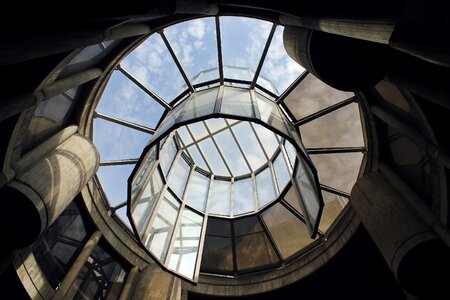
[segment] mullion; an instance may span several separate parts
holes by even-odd
[[[322,190],[333,194],[344,197],[349,199],[350,198],[350,194],[348,193],[334,188],[323,184],[320,184],[321,191]]]
[[[225,121],[228,126],[229,132],[230,130],[231,135],[235,142],[238,147],[239,150],[245,161],[247,165],[247,166],[251,172],[255,172],[254,171],[251,166],[245,154],[234,133],[231,129],[232,126],[237,124],[240,123],[240,122],[230,125],[226,119],[225,120]]]
[[[190,130],[188,126],[186,126],[186,128],[188,132],[192,139],[193,139],[194,143],[191,145],[195,145],[195,146],[199,152],[207,167],[210,173],[214,173],[212,171],[212,169],[202,151],[197,142],[195,142],[196,141],[194,136]]]
[[[94,118],[99,118],[116,124],[120,125],[149,134],[154,134],[155,130],[146,126],[131,122],[120,119],[100,113],[96,112],[94,112]]]
[[[230,167],[227,161],[220,148],[215,140],[208,127],[205,121],[202,121],[207,131],[211,136],[211,140],[213,143],[218,152],[218,153],[222,159],[231,177],[233,177],[233,172],[232,172]]]
[[[229,125],[227,121],[226,124],[228,124],[228,126],[225,126],[225,127],[218,130],[213,133],[210,133],[208,130],[208,134],[205,136],[199,139],[196,139],[191,136],[193,140],[193,142],[185,146],[186,148],[198,143],[199,143],[215,135],[232,127],[241,123],[243,121],[239,121],[235,123],[230,125]],[[224,120],[226,120],[225,118]]]
[[[367,148],[363,147],[319,147],[317,148],[306,148],[306,150],[309,155],[322,154],[330,154],[349,153],[365,153]]]
[[[326,115],[339,109],[357,101],[356,97],[354,96],[350,98],[333,105],[319,111],[303,118],[293,123],[294,126],[300,126],[312,121],[318,118]]]
[[[191,93],[192,93],[196,92],[184,69],[169,42],[163,31],[160,31],[159,33],[163,40],[176,65]]]
[[[153,91],[142,83],[130,73],[126,70],[120,65],[117,65],[117,70],[119,71],[129,79],[146,93],[167,109],[172,109],[172,106],[170,105],[158,95]]]
[[[254,89],[259,76],[261,70],[264,63],[271,43],[276,29],[277,28],[277,24],[274,23],[272,26],[271,30],[268,37],[262,54],[253,79],[250,88],[253,89]]]
[[[137,158],[132,158],[134,159],[129,159],[113,160],[100,162],[100,166],[110,166],[127,165],[133,165],[137,163],[139,159]]]
[[[223,62],[222,47],[221,38],[220,21],[218,16],[215,17],[216,33],[217,45],[218,55],[218,59],[219,75],[220,85],[223,85],[224,81]]]
[[[270,160],[268,154],[267,155],[266,150],[263,145],[255,129],[254,128],[252,123],[250,121],[249,124],[258,142],[258,143],[262,150],[264,154],[267,161],[269,161]]]
[[[309,73],[309,72],[305,70],[285,91],[281,94],[275,102],[278,104],[284,103],[284,101],[289,94],[304,80]]]

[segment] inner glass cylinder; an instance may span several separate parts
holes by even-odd
[[[192,94],[168,111],[143,153],[129,180],[128,208],[127,213],[136,235],[143,246],[161,265],[180,277],[193,281],[197,279],[208,217],[231,219],[254,214],[264,214],[290,190],[294,192],[292,211],[303,218],[312,238],[315,237],[323,205],[316,171],[303,146],[299,135],[277,104],[254,90],[221,85]]]

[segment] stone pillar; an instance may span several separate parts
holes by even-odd
[[[76,133],[76,126],[70,126],[55,135],[29,153],[13,166],[16,173],[15,178],[0,190],[1,207],[2,215],[0,222],[5,243],[10,246],[11,250],[26,247],[36,240],[43,231],[54,222],[96,172],[99,164],[99,155],[94,145],[84,137]]]
[[[135,286],[134,294],[132,300],[158,300],[162,299],[181,300],[181,280],[178,278],[163,270],[157,264],[150,264],[142,270]]]
[[[64,278],[59,287],[55,295],[52,299],[59,300],[66,299],[67,293],[81,270],[84,265],[91,254],[94,248],[97,244],[102,235],[100,231],[95,231],[91,236],[82,250],[72,265],[69,271]]]
[[[449,249],[445,244],[434,232],[427,222],[414,209],[405,198],[405,196],[397,186],[393,186],[381,173],[370,173],[360,178],[352,189],[350,201],[390,268],[404,289],[410,293],[425,299],[436,299],[431,295],[449,295],[445,282],[449,275],[450,257]]]
[[[136,281],[138,273],[139,272],[138,267],[134,266],[129,272],[125,283],[120,295],[119,300],[125,300],[129,299]]]
[[[327,33],[298,27],[285,27],[283,36],[284,46],[290,57],[328,85],[340,90],[353,91],[373,86],[377,83],[385,76],[388,51],[389,47],[385,45]]]

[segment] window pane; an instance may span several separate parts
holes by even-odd
[[[291,175],[287,167],[287,165],[284,158],[284,155],[280,152],[275,160],[274,159],[273,165],[280,193],[284,190],[285,186],[289,183],[291,179]]]
[[[114,71],[102,95],[96,111],[110,116],[129,121],[147,126],[151,128],[155,128],[164,111],[164,107],[127,78],[119,71]]]
[[[113,207],[127,200],[127,188],[128,186],[127,181],[135,165],[127,165],[107,166],[99,167],[97,174],[98,178],[111,206]]]
[[[219,77],[218,69],[218,60],[216,36],[215,19],[213,18],[203,18],[184,22],[171,26],[164,30],[164,32],[179,60],[183,66],[190,79],[191,79],[202,71],[209,69],[214,68],[212,74],[208,74],[211,79],[207,80],[215,79]],[[199,80],[195,83],[199,83],[204,82]]]
[[[202,122],[198,122],[188,125],[188,127],[192,134],[195,140],[197,140],[207,136],[208,134],[206,128]]]
[[[288,156],[291,167],[294,168],[296,159],[297,159],[297,154],[296,156],[297,151],[295,147],[288,141],[286,140],[284,144],[285,146],[286,152]]]
[[[183,126],[179,128],[178,127],[177,132],[178,134],[181,139],[182,143],[186,146],[192,143],[193,141],[190,135],[185,126]]]
[[[354,96],[355,93],[339,91],[327,85],[309,73],[285,99],[284,102],[293,114],[296,119],[298,120],[330,106]]]
[[[262,121],[270,125],[278,130],[283,133],[288,134],[286,127],[277,105],[271,101],[257,93],[255,93],[258,107],[260,115]]]
[[[322,191],[322,193],[324,200],[324,207],[321,218],[319,228],[322,232],[326,232],[342,211],[348,203],[348,199],[337,195]]]
[[[231,134],[231,132],[227,129],[215,135],[214,138],[220,150],[232,172],[234,176],[242,175],[244,174],[251,173],[244,158]]]
[[[150,251],[159,259],[162,260],[165,258],[169,245],[172,234],[176,221],[180,205],[179,203],[173,196],[169,191],[166,191],[158,210],[154,220],[149,234],[145,241],[145,244]]]
[[[165,100],[170,103],[181,91],[181,88],[185,83],[180,73],[162,39],[159,34],[153,34],[148,38],[133,51],[122,61],[121,65],[141,82],[149,87]]]
[[[256,175],[256,183],[258,199],[259,207],[261,208],[274,200],[275,196],[274,186],[273,184],[271,172],[269,168],[266,168],[265,170],[261,172]]]
[[[276,30],[261,71],[261,75],[270,79],[275,86],[277,95],[283,93],[286,88],[288,88],[291,83],[305,71],[305,69],[290,58],[285,49],[283,42],[283,26],[278,26]],[[257,83],[263,85],[259,78]]]
[[[170,187],[177,196],[181,199],[183,198],[186,183],[189,177],[189,174],[191,169],[184,159],[180,156],[177,161],[173,171],[167,181],[168,181]]]
[[[192,177],[186,189],[186,194],[184,200],[186,204],[193,206],[193,207],[202,211],[205,211],[205,207],[207,195],[208,195],[210,179],[200,174],[196,171],[192,172]]]
[[[187,150],[192,157],[194,161],[195,164],[201,168],[207,171],[209,171],[209,169],[199,151],[196,145],[194,145],[187,148]]]
[[[203,219],[203,217],[186,207],[185,206],[179,227],[176,232],[175,242],[171,254],[168,267],[174,271],[183,275],[191,279],[193,279],[195,272],[196,261],[199,248]]]
[[[218,180],[214,180],[212,185],[212,189],[209,201],[209,213],[223,215],[229,215],[230,211],[230,196],[231,182],[227,181]]]
[[[192,97],[191,101],[182,118],[183,121],[211,114],[214,112],[215,104],[217,99],[218,89],[214,88],[215,89],[210,89],[203,91],[198,92],[194,95],[190,97]]]
[[[300,159],[296,170],[295,179],[297,185],[303,201],[306,211],[304,214],[307,214],[308,219],[311,223],[312,228],[315,228],[320,208],[319,204],[319,200],[316,188],[312,174],[308,166]]]
[[[167,176],[167,175],[177,153],[177,148],[173,138],[169,137],[165,142],[160,152],[160,164],[164,175]]]
[[[271,26],[271,23],[255,19],[236,17],[220,17],[221,37],[223,56],[223,62],[224,66],[237,66],[255,71],[258,64],[269,34]],[[252,80],[250,74],[242,74],[234,68],[230,69],[224,68],[225,77],[244,80]]]
[[[213,134],[217,131],[222,129],[226,127],[227,125],[225,122],[225,120],[221,118],[213,118],[205,121],[210,132]]]
[[[141,237],[146,230],[153,210],[154,208],[155,202],[160,194],[163,185],[161,176],[160,176],[159,172],[155,171],[152,176],[151,180],[148,181],[146,186],[142,194],[137,201],[137,203],[133,202],[132,207],[133,207],[132,216],[134,222]]]
[[[277,203],[266,211],[262,213],[262,217],[268,228],[283,258],[286,259],[290,257],[307,245],[311,243],[311,239],[306,225],[302,222],[281,204]]]
[[[364,142],[358,103],[353,103],[346,106],[312,121],[300,126],[300,131],[302,135],[302,140],[305,146],[310,148],[315,147],[339,147],[364,146]]]
[[[324,184],[345,192],[350,193],[351,190],[358,176],[363,157],[363,153],[340,153],[338,154],[324,154],[312,155],[311,158],[318,172],[320,182]]]
[[[228,272],[233,270],[233,260],[231,226],[231,222],[220,218],[209,217],[206,232],[201,265],[202,271],[209,272],[213,272],[217,271],[222,272]]]
[[[232,130],[236,137],[253,170],[257,169],[267,162],[260,146],[248,122],[242,122],[232,127]]]
[[[224,114],[236,115],[246,117],[254,117],[253,107],[252,102],[250,96],[250,91],[245,89],[233,88],[229,87],[225,87],[221,105],[221,109],[220,112]]]
[[[263,126],[260,125],[255,123],[251,123],[256,132],[260,141],[261,141],[265,151],[269,158],[271,158],[278,147],[279,143],[274,133]]]
[[[257,217],[253,216],[236,220],[233,223],[235,235],[236,258],[237,264],[238,271],[243,271],[253,269],[260,269],[279,262],[278,258],[265,233]]]
[[[97,118],[98,119],[94,119],[94,142],[100,154],[100,160],[103,161],[138,158],[141,154],[143,149],[151,138],[151,135],[130,128]]]
[[[233,183],[234,187],[234,214],[237,215],[249,212],[254,211],[255,207],[254,206],[253,180],[252,178],[248,178],[244,179],[238,180]]]
[[[210,138],[209,138],[199,143],[199,146],[204,155],[208,160],[208,163],[212,169],[213,173],[216,175],[226,176],[230,176],[229,172],[228,172],[226,167],[215,146]]]

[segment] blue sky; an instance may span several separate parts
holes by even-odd
[[[185,83],[160,35],[154,33],[121,62],[121,66],[128,71],[167,102],[171,102],[185,87]],[[218,67],[215,18],[203,18],[177,24],[164,30],[166,36],[189,78],[193,77],[203,70]],[[259,63],[263,49],[266,43],[272,24],[261,20],[236,17],[220,17],[223,59],[224,65],[244,67],[254,71]],[[114,71],[97,108],[98,112],[122,119],[154,128],[162,115],[164,108],[118,71]],[[97,118],[94,122],[94,141],[100,153],[101,161],[121,159],[138,158],[143,148],[151,140],[151,135],[109,122]],[[280,94],[305,70],[290,59],[284,48],[282,38],[283,27],[278,25],[260,75],[271,80]],[[126,181],[134,165],[127,166],[101,167],[98,173],[102,185],[112,205],[126,199]],[[337,128],[351,127],[361,132],[361,127],[354,124],[360,120],[354,118],[347,127],[343,125]],[[250,155],[251,164],[258,165],[258,155]],[[124,208],[117,213],[126,220]],[[236,73],[229,76],[244,76],[243,73]],[[238,138],[247,141],[240,132]],[[359,156],[352,165],[355,166],[359,160]],[[218,78],[218,72],[214,72],[214,78]],[[225,166],[211,166],[221,169]],[[325,165],[318,162],[320,168]],[[318,136],[311,135],[312,140]],[[329,181],[332,177],[325,176]],[[344,186],[343,182],[336,185]]]

